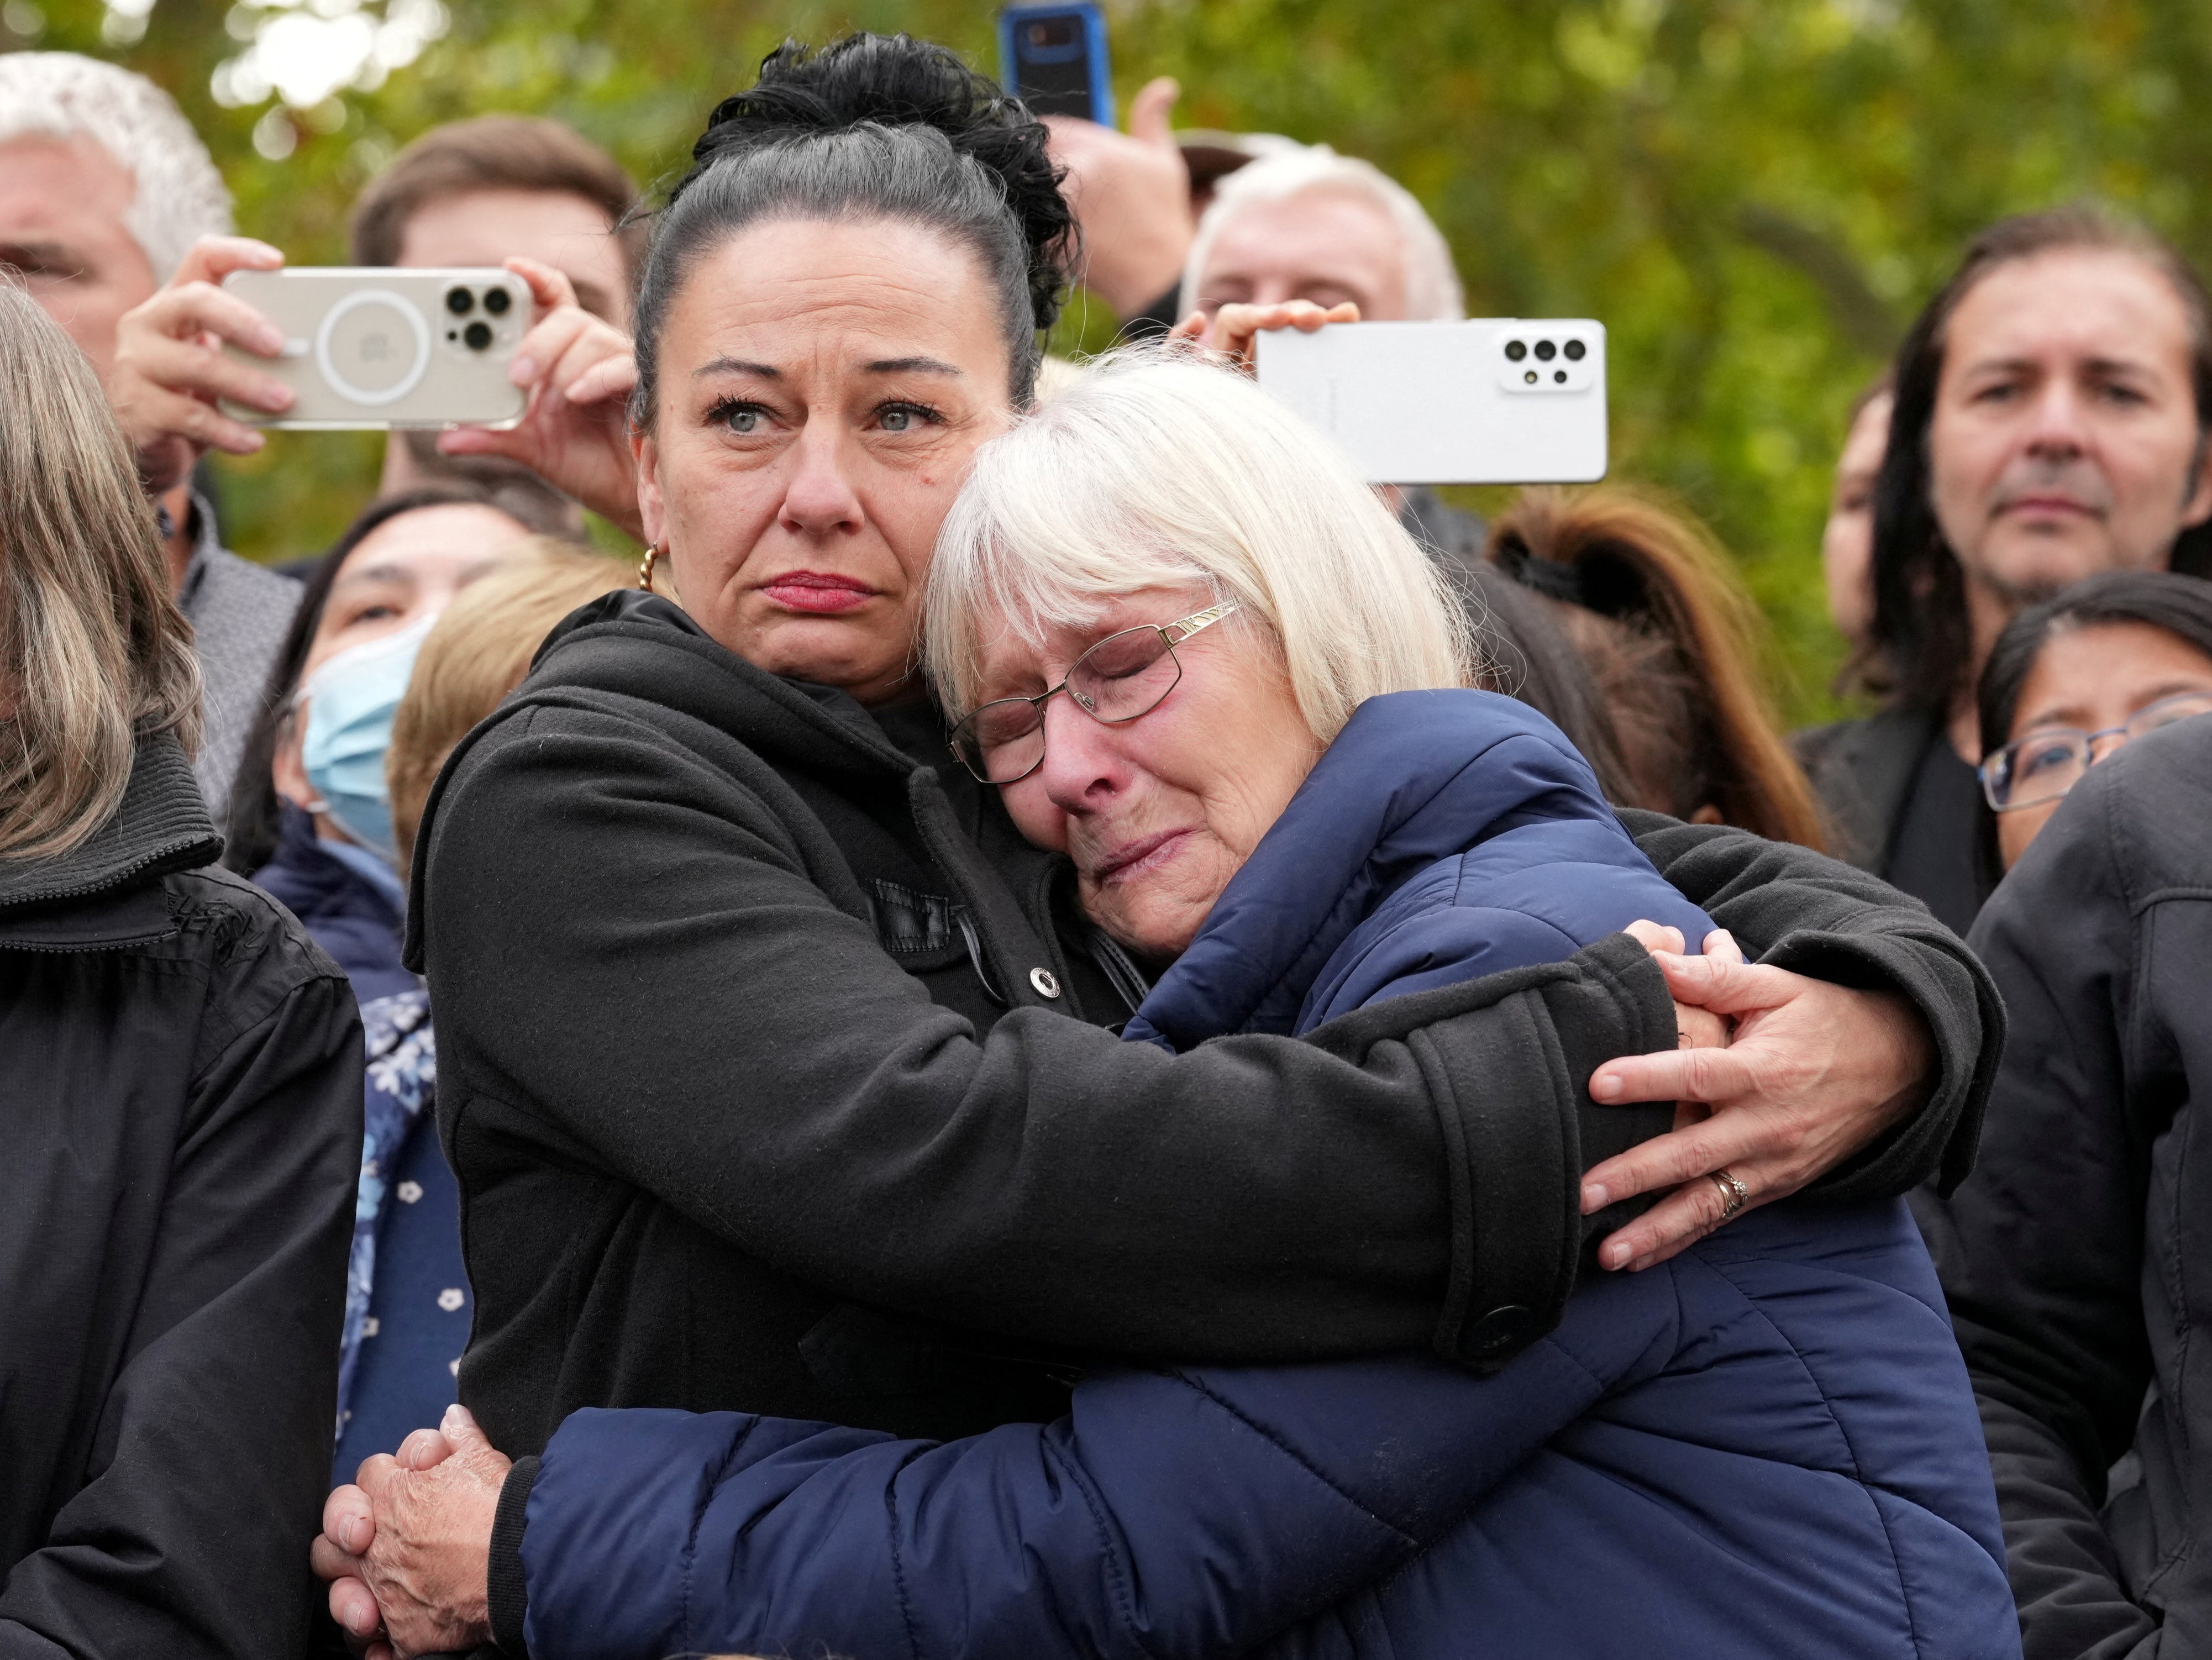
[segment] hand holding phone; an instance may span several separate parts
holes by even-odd
[[[1190,169],[1172,130],[1170,117],[1181,89],[1171,77],[1158,77],[1146,84],[1132,100],[1127,133],[1073,117],[1045,116],[1051,159],[1066,170],[1063,190],[1082,229],[1083,266],[1074,277],[1124,318],[1145,309],[1180,283],[1194,230]]]
[[[505,265],[528,286],[538,319],[517,346],[508,366],[509,377],[528,404],[522,420],[507,427],[459,425],[439,435],[436,447],[445,454],[495,456],[517,462],[640,541],[647,540],[638,502],[635,459],[626,415],[637,371],[631,337],[580,306],[569,279],[551,265],[516,255]]]
[[[216,285],[236,270],[274,271],[284,263],[281,252],[264,243],[241,237],[205,237],[195,244],[169,282],[118,321],[115,356],[108,377],[110,398],[133,448],[142,478],[151,493],[160,496],[182,483],[202,453],[210,448],[241,454],[257,453],[265,441],[258,431],[217,409],[223,398],[274,416],[291,407],[291,389],[248,358],[233,357],[216,348],[228,344],[262,358],[274,358],[283,341],[270,320]]]

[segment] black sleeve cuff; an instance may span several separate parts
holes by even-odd
[[[1761,961],[1855,989],[1893,991],[1912,1005],[1926,1022],[1936,1054],[1936,1075],[1927,1099],[1917,1112],[1811,1184],[1808,1192],[1843,1202],[1894,1198],[1932,1180],[1948,1195],[1971,1169],[1978,1149],[1981,1122],[2003,1049],[2006,1015],[1994,982],[1978,958],[1955,940],[1882,933],[1864,934],[1815,933],[1786,936]]]
[[[540,1460],[535,1456],[515,1460],[503,1485],[497,1506],[489,1550],[487,1590],[488,1615],[496,1648],[516,1660],[527,1660],[528,1651],[525,1637],[527,1596],[521,1552],[528,1499],[540,1468]]]

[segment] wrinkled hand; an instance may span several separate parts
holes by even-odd
[[[291,407],[295,395],[282,380],[224,355],[225,344],[271,360],[282,351],[285,337],[270,319],[218,285],[235,270],[276,270],[284,263],[281,252],[266,244],[240,237],[207,236],[198,240],[168,283],[119,320],[109,392],[112,404],[131,444],[148,492],[161,496],[185,481],[202,453],[210,447],[237,454],[256,453],[266,441],[259,430],[222,413],[216,402],[222,398],[276,417]]]
[[[1079,280],[1125,318],[1158,299],[1181,277],[1194,234],[1189,169],[1170,128],[1169,115],[1181,92],[1177,82],[1164,77],[1149,82],[1132,100],[1127,134],[1094,122],[1063,116],[1045,117],[1050,156],[1066,167],[1066,192],[1083,232],[1084,261]]]
[[[554,268],[518,255],[503,262],[531,288],[538,315],[509,363],[509,380],[531,393],[525,417],[510,429],[459,426],[439,435],[438,448],[445,455],[495,455],[518,462],[642,542],[635,469],[628,423],[628,399],[637,379],[632,338],[580,307],[567,276]]]
[[[311,1546],[311,1564],[318,1576],[331,1581],[330,1609],[352,1649],[369,1660],[402,1660],[421,1654],[471,1649],[490,1639],[487,1594],[489,1544],[500,1494],[512,1462],[492,1448],[465,1408],[450,1407],[440,1428],[410,1434],[397,1457],[377,1456],[362,1464],[356,1485],[335,1489],[325,1506],[324,1531]]]
[[[1593,1073],[1591,1098],[1607,1105],[1669,1099],[1710,1114],[1692,1122],[1678,1111],[1676,1129],[1598,1164],[1584,1177],[1582,1207],[1586,1215],[1619,1200],[1667,1186],[1679,1189],[1609,1237],[1600,1249],[1602,1267],[1640,1269],[1662,1262],[1720,1226],[1724,1201],[1719,1185],[1703,1178],[1723,1167],[1748,1189],[1747,1208],[1787,1197],[1869,1145],[1923,1104],[1936,1077],[1936,1049],[1925,1021],[1906,1000],[1894,993],[1851,990],[1717,952],[1692,958],[1662,950],[1653,952],[1676,1001],[1735,1018],[1735,1035],[1726,1048],[1697,1047],[1610,1061]]]
[[[1302,300],[1267,306],[1232,303],[1222,305],[1210,321],[1202,312],[1194,312],[1170,330],[1170,339],[1192,342],[1225,358],[1248,376],[1256,374],[1255,345],[1258,334],[1291,326],[1309,334],[1328,324],[1358,322],[1361,317],[1357,304],[1347,301],[1324,310],[1316,302]]]

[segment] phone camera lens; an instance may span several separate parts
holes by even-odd
[[[466,314],[473,308],[475,296],[465,288],[456,287],[449,290],[446,297],[446,302],[449,312],[457,316]]]
[[[1546,340],[1538,342],[1534,348],[1534,354],[1539,360],[1547,362],[1551,361],[1556,354],[1556,348],[1551,341]]]
[[[503,288],[491,288],[485,292],[483,298],[483,308],[487,313],[495,317],[505,315],[512,303],[510,293]],[[1579,356],[1580,349],[1578,345],[1575,350],[1575,355]]]
[[[1562,369],[1554,371],[1553,377],[1555,383],[1565,384],[1569,378],[1566,370]]]
[[[1527,355],[1527,347],[1523,342],[1515,339],[1508,342],[1504,349],[1508,360],[1517,362],[1524,359]]]
[[[482,351],[490,347],[494,337],[491,327],[481,320],[470,323],[464,332],[465,344],[472,350]]]
[[[1564,355],[1570,362],[1579,362],[1586,356],[1586,347],[1581,340],[1570,340],[1565,344],[1563,350]],[[489,305],[489,296],[486,303]]]

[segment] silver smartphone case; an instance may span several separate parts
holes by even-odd
[[[526,412],[527,393],[507,380],[508,363],[532,321],[532,295],[521,278],[499,268],[303,268],[232,273],[222,286],[268,316],[286,336],[282,355],[273,361],[225,346],[234,359],[281,379],[294,389],[296,403],[282,418],[223,400],[224,412],[245,423],[276,429],[349,429],[515,424]]]

